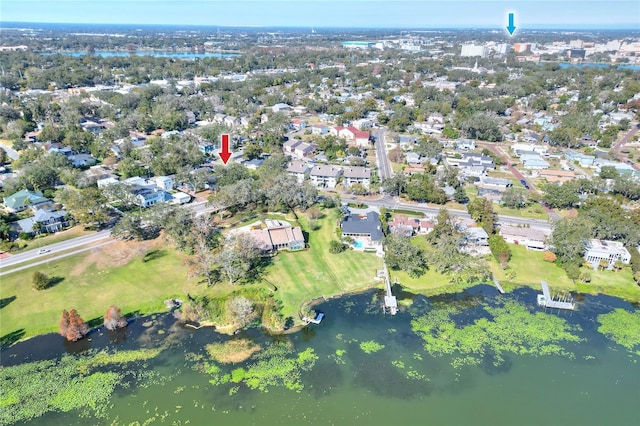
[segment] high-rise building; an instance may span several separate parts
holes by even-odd
[[[479,56],[483,58],[487,57],[489,49],[485,46],[482,45],[464,44],[461,49],[461,56],[466,57],[470,57]]]

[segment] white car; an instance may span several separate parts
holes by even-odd
[[[38,255],[44,254],[50,252],[50,249],[47,249],[43,248],[38,251]]]

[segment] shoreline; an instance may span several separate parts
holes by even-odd
[[[409,293],[416,296],[434,297],[449,294],[461,293],[471,288],[481,285],[485,285],[495,288],[492,283],[479,282],[471,284],[451,284],[429,289],[418,289],[400,284],[393,284],[400,287],[400,293]],[[378,285],[364,287],[350,291],[328,296],[320,295],[303,303],[298,309],[298,313],[304,308],[312,308],[320,304],[339,298],[352,296],[370,291],[384,290]],[[287,335],[297,333],[309,325],[298,318],[292,327],[284,330],[272,330],[261,325],[257,327],[272,335]],[[232,336],[241,330],[235,330],[231,333],[223,331],[226,325],[219,326],[214,323],[205,321],[195,326],[184,322],[180,323],[185,327],[197,330],[204,328],[212,328],[218,334]],[[636,305],[640,304],[640,300],[633,300],[606,292],[595,292],[574,291],[566,289],[559,290],[565,290],[574,295],[605,296],[615,298]],[[8,345],[0,346],[0,352],[19,343],[23,343],[33,338],[45,336],[49,334],[57,334],[56,329],[52,328],[51,330],[27,336]],[[508,283],[502,283],[505,287],[505,294],[507,295],[521,288],[528,288],[534,290],[539,290],[539,285],[531,284],[516,284]],[[129,320],[137,320],[159,315],[171,314],[174,310],[151,312],[141,316],[129,318]],[[103,325],[99,325],[90,329],[87,336],[99,329]],[[181,322],[177,317],[176,321]]]

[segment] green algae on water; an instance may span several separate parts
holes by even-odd
[[[451,354],[457,355],[451,364],[455,367],[480,364],[486,355],[494,356],[494,366],[504,362],[503,356],[507,353],[522,355],[561,355],[573,358],[573,354],[561,345],[566,342],[579,342],[583,339],[573,333],[581,331],[579,327],[570,325],[567,321],[554,315],[541,312],[532,313],[523,305],[515,301],[506,301],[503,306],[483,308],[491,318],[481,318],[468,325],[459,326],[452,317],[456,310],[442,309],[435,309],[426,314],[412,320],[412,330],[422,338],[427,352],[436,356]]]

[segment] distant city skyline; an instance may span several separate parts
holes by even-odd
[[[253,26],[276,27],[421,28],[502,28],[507,25],[507,13],[515,13],[515,24],[518,29],[635,29],[640,30],[640,0],[597,0],[495,0],[491,1],[443,0],[345,0],[234,0],[51,0],[3,0],[0,4],[0,22],[6,22],[168,25]]]

